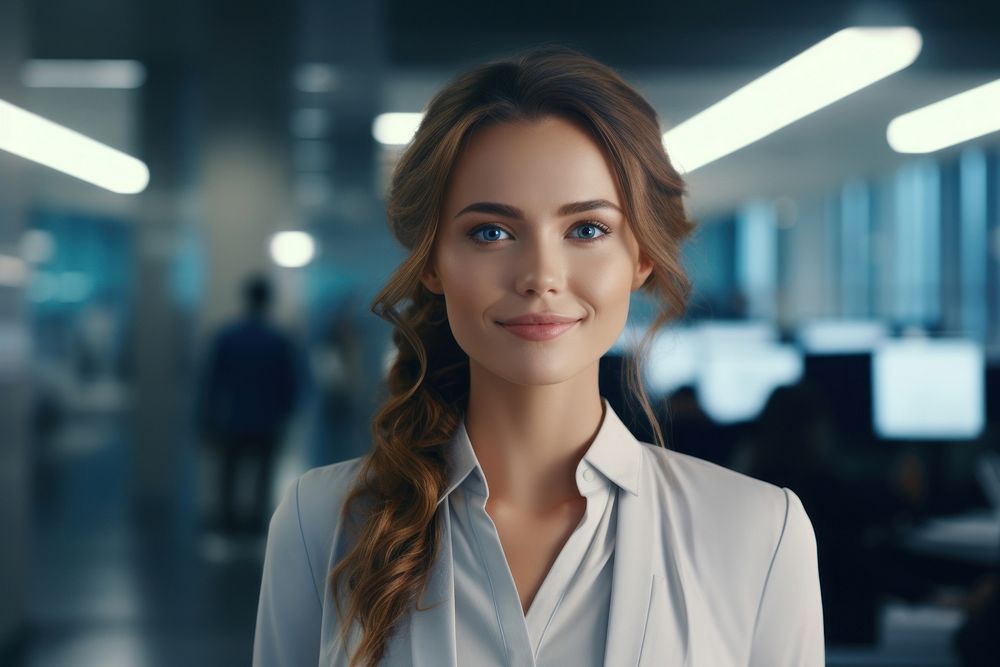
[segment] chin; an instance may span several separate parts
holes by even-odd
[[[517,355],[512,354],[500,359],[493,359],[489,364],[478,363],[477,365],[510,384],[525,386],[544,386],[560,384],[571,380],[586,368],[576,363],[571,365],[559,360],[541,360],[533,364],[529,358],[513,359]]]

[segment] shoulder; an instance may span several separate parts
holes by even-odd
[[[341,508],[344,500],[353,487],[361,468],[363,457],[357,457],[345,461],[309,469],[290,482],[285,488],[280,502],[272,517],[269,529],[270,539],[298,541],[304,549],[307,560],[320,591],[330,563],[336,555],[341,531]]]
[[[301,474],[297,480],[300,507],[304,516],[310,517],[327,512],[332,507],[339,508],[342,501],[353,485],[360,471],[364,457],[360,456],[351,459],[310,469]]]
[[[799,541],[805,545],[815,544],[811,523],[801,501],[792,489],[781,487],[697,457],[642,442],[661,498],[671,505],[676,519],[686,523],[701,539],[713,542],[713,546],[723,548],[734,546],[733,540],[743,547],[759,546],[758,553],[773,554],[782,539]],[[714,530],[705,530],[705,526],[712,526]]]
[[[755,513],[764,511],[770,514],[784,514],[788,502],[783,488],[695,456],[663,448],[653,444],[643,442],[644,448],[656,479],[662,484],[669,486],[672,492],[683,495],[703,506],[728,513],[739,508],[749,509]]]
[[[665,528],[664,533],[676,536],[674,547],[689,569],[710,608],[732,609],[734,619],[744,619],[726,631],[733,633],[744,632],[752,624],[767,589],[778,592],[789,587],[813,590],[817,585],[817,556],[815,534],[801,501],[792,489],[781,487],[693,456],[643,443],[653,488],[651,493]]]

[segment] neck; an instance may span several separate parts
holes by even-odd
[[[604,418],[604,408],[598,387],[596,362],[593,367],[562,383],[546,385],[518,385],[510,383],[472,364],[471,369],[470,396],[465,418],[466,428],[476,456],[487,480],[490,506],[505,506],[517,511],[540,513],[581,498],[576,481],[576,468],[599,430]]]

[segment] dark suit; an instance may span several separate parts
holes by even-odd
[[[235,498],[235,479],[240,459],[256,459],[257,471],[252,522],[257,530],[263,528],[269,505],[268,491],[274,456],[299,394],[299,383],[294,346],[288,337],[261,317],[250,316],[221,328],[211,342],[199,392],[198,417],[203,435],[219,451],[221,459],[221,503],[223,527],[230,531],[236,527]]]

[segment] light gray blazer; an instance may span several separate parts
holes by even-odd
[[[625,456],[640,457],[634,492],[622,490],[619,496],[617,531],[605,663],[610,667],[630,666],[741,667],[819,667],[825,665],[824,634],[815,535],[802,503],[795,493],[700,459],[636,440],[611,409],[606,416]],[[338,524],[341,502],[360,469],[361,457],[309,470],[288,487],[270,522],[254,640],[253,663],[256,667],[347,666],[344,648],[336,639],[339,628],[327,574],[350,548]],[[438,558],[420,606],[446,600],[429,611],[411,611],[406,630],[393,636],[385,654],[393,660],[383,664],[437,667],[456,665],[454,599],[452,564],[448,558]],[[354,626],[348,640],[352,648],[360,635]],[[446,521],[442,535],[443,544],[452,539]]]

